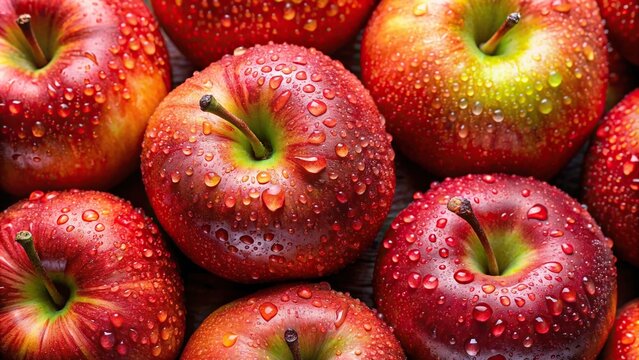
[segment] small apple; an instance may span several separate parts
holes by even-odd
[[[241,282],[256,282],[317,277],[335,272],[354,260],[372,243],[390,208],[395,186],[393,151],[381,117],[368,93],[357,79],[340,64],[315,50],[289,45],[255,46],[240,55],[226,57],[198,73],[170,93],[152,116],[143,143],[142,174],[148,196],[160,223],[186,255],[197,264],[222,277]]]
[[[606,360],[626,360],[639,359],[639,299],[636,299],[620,309],[607,345],[604,358]]]
[[[556,174],[578,151],[594,128],[604,108],[608,71],[605,46],[607,42],[596,2],[592,0],[521,0],[469,1],[383,0],[373,15],[364,34],[361,54],[362,78],[388,123],[388,130],[394,137],[396,146],[412,160],[437,176],[456,176],[471,173],[507,172],[547,179]]]
[[[182,355],[181,360],[211,359],[222,360],[251,359],[352,359],[403,360],[405,357],[399,343],[388,326],[370,309],[360,301],[340,292],[333,291],[327,283],[316,284],[284,285],[264,290],[223,306],[208,316],[190,339]]]
[[[185,328],[185,311],[183,301],[183,286],[176,267],[156,225],[140,211],[133,208],[128,202],[106,193],[73,190],[64,192],[33,192],[28,199],[17,203],[0,213],[0,331],[0,359],[77,359],[81,358],[108,359],[174,359],[180,350]]]
[[[639,162],[639,89],[629,94],[608,113],[597,130],[586,160],[584,179],[584,194],[583,199],[594,218],[598,220],[606,234],[613,239],[617,256],[639,267],[639,239],[636,235],[639,231]]]
[[[156,22],[142,0],[100,0],[88,1],[10,0],[0,2],[0,137],[0,189],[21,197],[36,189],[53,189],[78,188],[106,189],[120,181],[137,166],[140,146],[148,118],[170,88],[170,71],[166,49]]]
[[[606,26],[609,30],[608,36],[613,44],[627,60],[639,66],[639,1],[635,0],[597,0],[601,12],[601,16],[606,20]]]
[[[382,244],[375,273],[374,287],[378,308],[392,327],[407,353],[418,360],[466,358],[498,360],[513,359],[594,359],[602,348],[614,321],[616,302],[616,268],[609,242],[582,206],[560,190],[537,180],[509,175],[469,175],[433,184],[428,192],[414,195],[415,201],[402,211],[392,223]]]
[[[639,86],[639,69],[635,66],[624,59],[620,53],[608,43],[607,49],[608,51],[609,77],[605,108],[606,112],[610,110],[630,92]]]
[[[278,43],[288,43],[317,48],[321,51],[332,52],[348,42],[357,34],[373,7],[373,0],[323,0],[307,2],[295,1],[252,1],[220,0],[212,1],[190,0],[151,0],[154,10],[164,28],[180,50],[199,67],[203,68],[239,47],[250,47],[257,44]]]

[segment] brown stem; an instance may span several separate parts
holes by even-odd
[[[31,51],[37,68],[41,68],[45,66],[49,61],[46,57],[36,38],[31,25],[31,16],[28,14],[20,14],[17,19],[16,22],[30,46]]]
[[[28,231],[20,231],[16,236],[16,241],[22,246],[35,270],[38,277],[44,284],[51,298],[57,306],[58,308],[62,308],[66,302],[64,298],[60,293],[53,282],[48,275],[42,265],[41,260],[34,246],[32,234]]]
[[[517,11],[513,13],[509,14],[504,22],[496,32],[492,36],[489,40],[484,43],[480,45],[480,50],[486,54],[493,55],[499,43],[505,34],[516,25],[519,23],[521,16]]]
[[[293,360],[302,360],[300,349],[299,340],[297,332],[293,329],[289,328],[284,332],[284,338],[288,346],[290,351],[293,356]]]
[[[204,95],[200,100],[199,104],[202,111],[208,112],[216,115],[229,122],[239,129],[248,139],[254,153],[255,159],[264,159],[269,155],[267,150],[263,143],[259,140],[255,134],[243,120],[231,113],[225,108],[211,95]]]
[[[495,276],[500,275],[498,264],[495,255],[486,235],[473,211],[470,201],[467,199],[459,197],[452,197],[448,203],[448,210],[454,213],[466,221],[472,228],[478,237],[483,247],[487,257],[489,274]]]

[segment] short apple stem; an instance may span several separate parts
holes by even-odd
[[[513,13],[509,14],[504,22],[496,32],[492,36],[489,40],[484,43],[480,45],[480,50],[486,54],[493,55],[498,45],[501,40],[509,30],[519,23],[521,16],[517,11]]]
[[[42,68],[49,62],[45,55],[36,38],[31,25],[31,16],[28,14],[20,14],[17,19],[16,22],[30,46],[31,51],[37,68]]]
[[[496,257],[485,233],[473,211],[470,201],[467,199],[459,197],[452,197],[447,206],[448,210],[454,213],[466,221],[474,231],[478,237],[485,251],[488,263],[488,270],[490,275],[496,276],[500,275],[499,269]]]
[[[231,113],[218,102],[213,95],[204,95],[199,102],[201,110],[216,115],[229,122],[236,127],[248,138],[254,153],[255,158],[260,160],[268,157],[268,151],[264,145],[244,121]]]
[[[61,308],[65,305],[65,300],[58,290],[55,285],[46,272],[42,265],[41,260],[35,248],[32,235],[29,231],[20,231],[16,236],[16,240],[24,249],[31,263],[34,267],[37,275],[42,281],[51,298],[58,307]]]
[[[299,340],[297,332],[293,329],[289,328],[284,332],[284,338],[288,346],[290,351],[293,356],[293,360],[302,360],[300,349]]]

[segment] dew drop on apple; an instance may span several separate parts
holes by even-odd
[[[474,275],[469,271],[464,269],[460,269],[454,273],[454,278],[458,283],[463,284],[471,283],[474,279]]]
[[[631,331],[626,331],[622,336],[620,340],[621,344],[624,345],[628,346],[634,344],[635,340],[635,336],[634,335]]]
[[[587,295],[594,296],[596,292],[596,287],[594,282],[588,277],[583,277],[582,282],[584,289]]]
[[[495,321],[495,322],[491,329],[491,332],[493,336],[498,337],[502,335],[506,328],[506,324],[503,320],[499,319]]]
[[[548,99],[545,98],[541,100],[538,106],[538,108],[541,113],[546,115],[551,113],[553,109],[553,107],[552,102]]]
[[[542,316],[537,316],[534,320],[534,327],[535,331],[539,334],[545,334],[549,332],[550,328],[550,321]]]
[[[471,109],[472,114],[477,116],[481,114],[483,111],[483,106],[481,102],[479,101],[475,101],[472,106]]]
[[[112,313],[109,318],[111,323],[114,327],[119,328],[123,325],[124,320],[120,314],[118,313]]]
[[[468,100],[465,98],[461,98],[459,101],[459,108],[462,109],[466,109],[468,106]]]
[[[32,126],[31,128],[33,136],[37,138],[40,138],[44,136],[46,130],[42,122],[40,121],[36,121]]]
[[[561,246],[562,251],[567,255],[572,255],[574,252],[574,248],[571,244],[567,243],[562,243]]]
[[[309,135],[308,139],[309,143],[316,145],[318,145],[324,143],[326,139],[326,135],[323,131],[319,130],[315,130]]]
[[[527,213],[527,218],[542,221],[544,221],[548,219],[548,212],[547,208],[543,205],[539,204],[536,204],[530,208]]]
[[[469,135],[469,131],[467,126],[463,124],[459,126],[458,132],[458,136],[463,139],[464,139]]]
[[[560,263],[556,262],[549,262],[545,264],[546,269],[554,273],[559,273],[563,270],[563,266]]]
[[[338,143],[335,147],[335,152],[337,155],[338,156],[343,158],[347,156],[349,152],[349,149],[347,145],[342,143]]]
[[[312,101],[308,103],[307,108],[310,113],[315,116],[320,116],[327,112],[327,107],[325,103],[320,100],[312,100]]]
[[[340,328],[343,324],[345,321],[349,310],[349,306],[339,306],[341,307],[336,310],[336,316],[334,324],[335,324],[336,329]]]
[[[312,297],[312,293],[308,288],[304,287],[297,291],[297,295],[301,298],[305,299],[309,299]]]
[[[257,174],[256,179],[259,184],[265,184],[271,181],[271,175],[267,172],[263,171],[261,171]]]
[[[494,292],[495,290],[495,286],[491,284],[486,284],[481,286],[482,290],[482,291],[487,294],[490,294]]]
[[[495,109],[492,116],[493,121],[500,123],[501,122],[504,120],[504,115],[502,110],[500,109]]]
[[[14,100],[10,102],[8,107],[9,111],[12,115],[16,115],[20,114],[23,110],[23,106],[21,101],[17,100]]]
[[[116,347],[116,349],[117,353],[121,356],[126,356],[128,352],[128,349],[126,345],[122,340]]]
[[[436,221],[436,227],[442,229],[444,229],[446,227],[447,223],[447,219],[445,218],[441,218]]]
[[[211,188],[215,187],[220,183],[221,179],[219,175],[214,172],[209,172],[205,174],[204,178],[204,182],[207,187]]]
[[[548,82],[549,85],[554,88],[559,87],[557,86],[561,85],[563,79],[562,78],[561,74],[558,72],[554,70],[549,73]]]
[[[283,207],[285,200],[285,196],[284,192],[280,186],[276,185],[267,189],[262,192],[262,200],[267,209],[273,212]]]
[[[284,107],[287,103],[292,95],[290,90],[286,90],[277,96],[273,101],[273,112],[277,112],[284,108]]]
[[[421,3],[414,6],[413,10],[413,14],[416,16],[421,16],[425,15],[428,11],[428,8],[427,3],[423,2],[425,3]]]
[[[475,356],[479,354],[480,348],[477,340],[473,338],[471,338],[466,341],[465,346],[466,353],[470,356]]]
[[[99,216],[99,214],[94,210],[90,209],[85,211],[84,211],[82,215],[82,220],[84,220],[86,222],[90,222],[98,220]]]
[[[420,259],[421,255],[419,250],[418,249],[414,249],[409,251],[408,256],[409,260],[413,261],[417,261]]]
[[[413,288],[414,289],[418,288],[421,284],[422,278],[421,280],[421,275],[415,272],[411,272],[408,276],[408,280],[407,280],[409,287]]]
[[[529,336],[528,336],[523,340],[522,345],[526,348],[530,348],[533,344],[534,343],[533,339]]]
[[[171,179],[172,183],[176,184],[180,182],[181,178],[181,174],[179,171],[175,171],[171,173]]]
[[[278,314],[278,309],[276,305],[270,302],[265,302],[259,306],[259,310],[260,314],[264,320],[269,321]]]
[[[57,222],[58,225],[62,225],[66,223],[69,219],[69,217],[65,214],[63,214],[58,217]]]
[[[565,301],[571,303],[572,303],[576,302],[577,298],[577,296],[576,292],[572,289],[568,287],[564,287],[561,291],[561,298]]]
[[[555,298],[551,296],[546,296],[546,303],[549,313],[554,316],[560,316],[563,310],[563,304],[562,300]]]
[[[100,344],[104,349],[108,350],[113,348],[115,344],[115,338],[114,334],[110,331],[104,331],[100,337]]]
[[[307,156],[309,157],[301,156],[293,156],[293,161],[302,168],[309,173],[316,174],[324,170],[327,166],[327,162],[325,158],[320,156]]]
[[[571,9],[571,5],[568,1],[564,0],[554,0],[551,5],[552,9],[558,12],[565,13],[569,12]]]
[[[269,87],[274,90],[277,89],[278,89],[282,82],[283,78],[282,76],[278,75],[277,76],[273,76],[269,81]]]
[[[484,303],[480,303],[476,305],[475,305],[472,311],[472,315],[473,319],[479,322],[485,322],[489,320],[492,315],[493,311],[491,307],[488,304]]]

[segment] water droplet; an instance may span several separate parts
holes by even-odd
[[[286,90],[276,97],[273,101],[273,105],[272,105],[274,113],[275,112],[277,112],[284,108],[291,96],[291,92],[290,90]],[[309,106],[310,107],[310,103]],[[309,109],[310,112],[310,108]]]
[[[502,110],[501,109],[497,109],[495,110],[494,111],[492,117],[495,122],[502,122],[504,119],[504,115]]]
[[[621,340],[620,339],[621,344],[626,345],[626,346],[634,344],[635,340],[635,337],[633,333],[629,331],[627,331],[622,335]]]
[[[546,115],[552,112],[553,106],[551,101],[545,98],[540,101],[538,108],[541,113]]]
[[[555,71],[551,71],[548,78],[548,84],[552,87],[557,87],[561,84],[563,79],[562,78],[561,74]]]
[[[472,311],[472,315],[475,320],[479,322],[485,322],[489,320],[492,315],[493,311],[491,307],[487,304],[483,303],[480,303],[475,306]]]
[[[270,211],[274,212],[283,207],[285,199],[285,195],[283,190],[279,185],[275,185],[263,191],[262,195],[262,199],[264,204]]]
[[[474,279],[474,275],[469,271],[464,269],[460,269],[454,273],[454,278],[458,283],[463,284],[471,283]]]
[[[256,178],[259,184],[265,184],[271,181],[271,176],[268,172],[262,171],[261,171],[257,174]]]
[[[206,186],[212,188],[212,187],[216,187],[220,182],[221,181],[221,177],[215,173],[213,172],[209,172],[205,174],[204,178],[204,182]]]
[[[316,20],[314,19],[308,19],[306,23],[303,26],[304,30],[311,32],[315,31],[316,30],[318,25]]]
[[[544,205],[538,204],[537,204],[532,207],[529,210],[527,214],[527,218],[529,219],[533,219],[537,220],[544,221],[548,219],[548,213],[547,209]]]
[[[545,334],[549,332],[550,328],[550,324],[548,320],[541,316],[539,316],[535,318],[535,322],[534,327],[536,332],[540,334]]]
[[[563,266],[560,263],[556,262],[549,262],[545,264],[545,267],[550,271],[554,273],[559,273],[563,270]]]
[[[298,290],[297,295],[301,298],[306,299],[310,299],[312,296],[312,292],[307,288],[300,288],[302,289]]]
[[[277,306],[270,302],[265,302],[259,306],[259,310],[260,314],[264,320],[269,321],[278,314],[278,310]]]
[[[349,309],[348,305],[347,307],[340,307],[336,312],[336,318],[334,323],[336,328],[338,328],[345,322]]]
[[[415,272],[411,272],[408,276],[408,280],[407,281],[409,286],[414,289],[418,288],[421,284],[421,275]]]
[[[100,344],[104,349],[108,350],[113,348],[115,344],[115,337],[111,331],[104,331],[101,336],[100,339]]]
[[[44,126],[41,121],[36,121],[32,126],[31,128],[33,136],[37,138],[40,138],[44,136],[45,134],[45,130],[46,130]]]
[[[493,293],[495,290],[495,286],[491,284],[484,284],[486,285],[482,285],[482,290],[485,292],[483,293],[489,294]]]
[[[438,286],[438,278],[430,274],[423,277],[423,282],[422,286],[426,289],[429,290],[433,290],[437,288]]]
[[[63,214],[58,217],[57,222],[58,225],[62,225],[66,223],[69,219],[69,217],[67,215]]]
[[[577,298],[577,296],[576,292],[568,287],[564,287],[561,292],[561,298],[565,301],[571,303],[572,303],[576,302]]]
[[[327,107],[325,103],[320,100],[314,100],[310,102],[309,102],[307,106],[308,111],[312,114],[312,115],[317,116],[323,115],[327,111]]]
[[[445,218],[441,218],[436,221],[436,227],[442,229],[446,227],[447,223],[447,219]]]
[[[475,101],[472,106],[471,111],[473,115],[480,115],[483,111],[483,106],[481,102],[479,101]]]
[[[324,143],[326,139],[326,136],[324,132],[320,130],[315,130],[309,135],[308,139],[309,143],[317,145]]]
[[[564,13],[569,12],[571,8],[571,4],[568,2],[564,0],[554,0],[551,5],[552,9],[559,12]]]
[[[582,281],[584,289],[587,294],[591,296],[594,296],[596,292],[596,288],[595,284],[591,279],[587,277],[583,277]]]
[[[574,247],[570,244],[566,243],[562,243],[564,244],[561,244],[561,248],[564,253],[568,255],[572,255],[574,252]]]
[[[82,215],[82,219],[87,222],[90,222],[98,220],[99,216],[99,214],[94,210],[89,209],[89,210],[84,211]]]
[[[502,335],[506,328],[506,325],[504,321],[500,319],[498,319],[494,324],[491,330],[491,334],[492,332],[493,336],[498,337]]]
[[[465,347],[466,353],[470,356],[475,356],[479,354],[480,348],[478,343],[476,339],[472,338],[470,338],[470,339],[466,341]]]
[[[320,157],[310,156],[308,157],[296,156],[292,159],[296,164],[300,166],[308,172],[314,174],[318,173],[325,169],[327,165],[327,161],[324,157]]]
[[[427,3],[422,3],[414,6],[413,10],[413,14],[416,16],[420,16],[424,15],[428,12],[428,8]]]
[[[546,296],[546,304],[549,311],[553,316],[560,316],[563,310],[563,302],[559,299],[557,299],[551,296]]]
[[[348,146],[342,143],[338,143],[335,148],[335,152],[339,157],[343,157],[342,158],[347,156],[349,152],[349,150]]]

